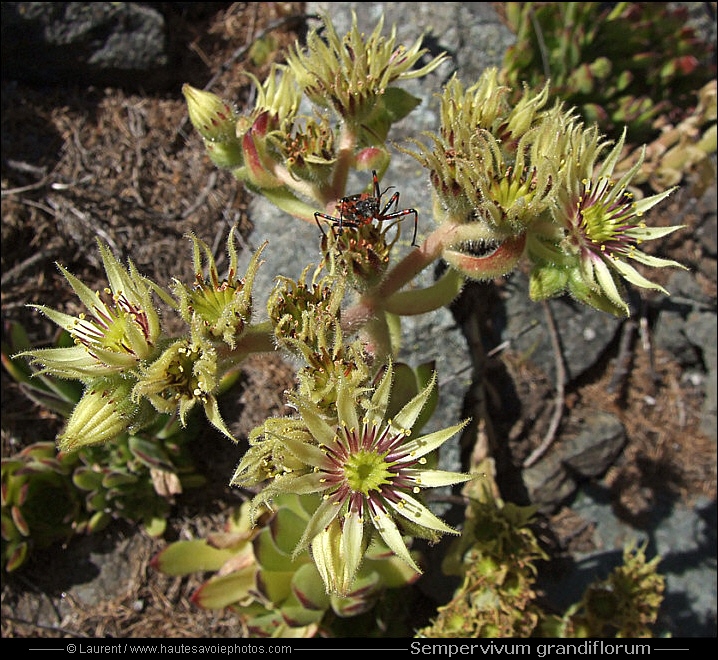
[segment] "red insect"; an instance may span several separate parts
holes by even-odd
[[[337,229],[337,234],[341,235],[345,226],[356,228],[377,221],[381,223],[393,220],[399,221],[409,215],[414,215],[414,230],[411,246],[417,246],[416,241],[418,226],[418,212],[414,209],[392,210],[398,208],[399,192],[395,192],[382,209],[381,198],[390,188],[381,191],[376,171],[373,169],[373,194],[361,193],[341,198],[336,207],[339,214],[339,218],[319,212],[314,212],[315,220],[322,233],[326,235],[319,222],[320,218],[331,222],[333,230]]]

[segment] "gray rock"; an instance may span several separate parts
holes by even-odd
[[[145,89],[167,78],[168,55],[165,22],[162,14],[144,3],[102,2],[5,2],[1,4],[2,24],[2,77],[44,84],[83,84],[145,85]]]
[[[614,340],[621,326],[621,320],[577,302],[567,296],[548,301],[562,349],[567,382],[573,381],[595,364]],[[545,373],[550,382],[554,383],[556,378],[555,352],[552,347],[551,338],[545,312],[541,304],[531,301],[528,295],[528,279],[521,272],[515,272],[508,280],[504,288],[506,324],[502,332],[502,340],[511,342],[511,349],[523,355]]]
[[[63,599],[56,599],[44,598],[39,601],[33,590],[21,595],[14,611],[19,620],[33,621],[36,625],[54,628],[63,617],[71,615],[77,606],[90,608],[123,596],[136,584],[144,579],[137,557],[148,552],[150,541],[145,534],[118,535],[104,534],[75,537],[71,543],[60,551],[54,551],[52,558],[53,575],[34,574],[32,579],[38,589],[44,588],[44,580],[53,580],[53,589],[63,588]]]
[[[613,463],[625,445],[626,437],[624,428],[620,420],[613,415],[600,410],[594,410],[586,414],[581,431],[572,438],[558,438],[545,457],[535,464],[523,470],[522,477],[532,503],[538,506],[540,511],[551,514],[562,504],[568,501],[575,493],[580,482],[602,476]]]
[[[585,478],[594,478],[602,476],[614,462],[626,444],[626,436],[624,426],[615,415],[599,410],[595,410],[588,413],[585,417],[582,430],[578,435],[562,443],[561,451],[564,464],[578,475]]]
[[[701,424],[701,430],[709,437],[716,437],[718,430],[716,411],[716,382],[718,378],[716,350],[718,319],[716,315],[716,303],[705,294],[690,272],[678,271],[670,277],[667,287],[672,297],[662,303],[655,327],[655,338],[656,346],[670,353],[688,370],[694,371],[704,384],[704,401]]]
[[[718,427],[716,422],[717,418],[717,395],[716,390],[718,377],[717,364],[718,319],[715,313],[701,312],[692,312],[686,321],[685,334],[686,338],[695,346],[700,348],[703,366],[705,370],[704,389],[704,401],[702,410],[701,429],[707,437],[716,438]]]
[[[559,454],[552,454],[529,468],[524,469],[522,473],[523,482],[527,490],[531,503],[537,507],[539,512],[549,514],[553,512],[564,502],[568,501],[576,492],[576,483],[573,477],[563,463]]]

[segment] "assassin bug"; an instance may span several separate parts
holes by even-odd
[[[407,209],[391,211],[392,207],[396,210],[399,200],[399,191],[395,192],[382,209],[381,198],[390,188],[385,189],[382,193],[380,187],[377,172],[373,169],[373,194],[367,193],[361,193],[341,198],[336,206],[339,218],[319,212],[314,212],[315,220],[324,235],[325,232],[319,221],[320,218],[330,221],[332,225],[332,230],[337,230],[337,234],[341,234],[345,226],[356,228],[377,221],[381,223],[393,220],[399,221],[406,216],[414,215],[414,230],[411,246],[417,246],[416,241],[418,226],[418,212],[414,209]]]

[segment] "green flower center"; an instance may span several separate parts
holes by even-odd
[[[595,185],[590,181],[584,181],[584,192],[577,207],[578,221],[576,228],[576,240],[581,244],[587,240],[602,251],[610,253],[624,252],[636,242],[629,232],[637,226],[634,199],[627,190],[614,190],[615,184],[607,178],[601,178]]]
[[[368,450],[360,450],[347,458],[343,467],[346,482],[352,491],[368,495],[372,491],[380,491],[382,486],[391,482],[393,475],[388,468],[392,465],[386,462],[386,454]]]
[[[194,370],[194,366],[200,355],[199,351],[195,347],[188,346],[179,349],[175,359],[168,367],[167,372],[167,378],[169,386],[178,396],[197,397],[202,395],[204,389],[203,384],[195,374]]]

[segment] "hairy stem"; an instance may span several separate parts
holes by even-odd
[[[220,358],[225,369],[229,369],[243,361],[248,355],[253,353],[274,352],[276,349],[276,342],[270,320],[265,322],[250,326],[247,331],[238,341],[234,349],[230,350],[228,346],[224,351],[218,351]]]

